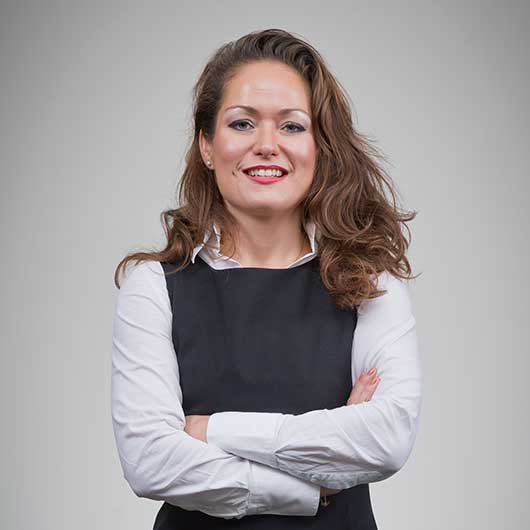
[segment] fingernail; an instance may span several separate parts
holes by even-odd
[[[368,373],[370,374],[374,374],[376,371],[375,367],[374,369],[373,367],[372,369],[370,369]]]

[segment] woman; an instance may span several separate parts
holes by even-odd
[[[345,95],[315,48],[284,30],[271,29],[248,34],[221,47],[207,64],[194,90],[194,133],[179,191],[180,207],[162,213],[168,244],[161,252],[139,252],[123,258],[116,271],[115,282],[129,261],[136,261],[120,289],[114,318],[112,373],[112,417],[117,446],[125,478],[138,496],[164,501],[155,521],[155,529],[200,528],[377,528],[371,507],[368,483],[387,479],[403,466],[412,450],[417,430],[421,396],[421,376],[414,321],[406,281],[413,276],[405,253],[409,243],[400,229],[416,215],[398,210],[391,180],[377,164],[378,153],[353,127]]]

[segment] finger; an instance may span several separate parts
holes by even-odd
[[[370,380],[370,381],[358,386],[359,391],[361,396],[364,396],[372,392],[376,387],[379,381],[379,377],[378,379],[377,376],[371,379]]]
[[[367,391],[371,391],[374,384],[376,384],[377,378],[376,374],[377,370],[375,368],[369,371],[361,373],[353,386],[347,401],[347,405],[360,403],[364,401],[367,397]]]
[[[364,373],[359,376],[352,389],[351,394],[361,393],[367,388],[375,382],[377,376]]]
[[[373,396],[378,385],[381,379],[377,378],[373,381],[373,383],[369,385],[368,385],[364,392],[363,401],[369,401]]]
[[[348,398],[348,402],[352,401],[357,403],[363,401],[363,395],[368,387],[372,384],[373,379],[366,374],[362,374],[358,378],[353,387]]]
[[[359,376],[358,380],[365,382],[371,381],[377,374],[376,368],[372,368],[372,369],[366,372],[364,372]]]
[[[369,384],[373,381],[376,376],[375,373],[371,374],[368,372],[363,372],[357,379],[355,383],[353,388],[354,388],[359,385],[363,387]]]

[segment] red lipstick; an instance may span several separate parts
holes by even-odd
[[[284,167],[276,165],[254,165],[243,169],[243,171],[249,179],[261,184],[271,184],[279,181],[283,179],[287,175],[288,171]],[[274,176],[269,177],[261,176],[254,176],[247,174],[251,170],[259,170],[257,169],[272,170],[278,170],[282,172],[282,175],[278,177]]]

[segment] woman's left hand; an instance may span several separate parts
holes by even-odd
[[[185,417],[185,427],[184,431],[191,436],[206,443],[207,443],[207,438],[206,438],[209,415],[190,415]]]

